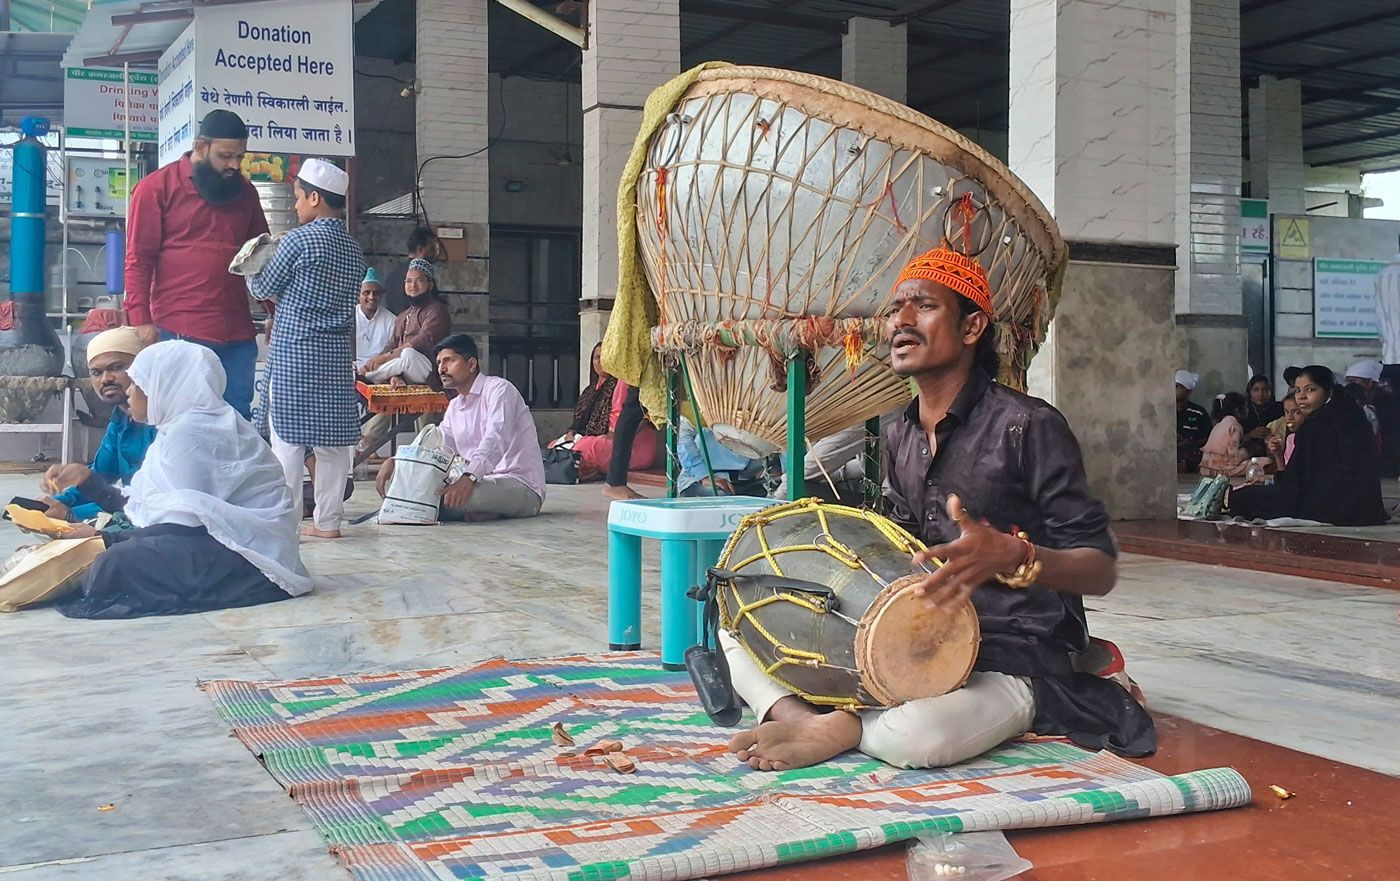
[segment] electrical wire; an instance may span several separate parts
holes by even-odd
[[[432,162],[442,160],[462,160],[474,157],[488,150],[503,138],[508,121],[508,106],[504,97],[504,79],[498,79],[498,100],[501,106],[501,123],[498,132],[488,139],[487,143],[480,148],[465,154],[451,155],[436,155],[425,158],[418,167],[414,180],[415,214],[420,217],[425,228],[432,229],[430,218],[422,194],[422,177],[424,169]]]

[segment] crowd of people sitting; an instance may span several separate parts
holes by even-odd
[[[1270,379],[1261,375],[1252,377],[1244,393],[1229,392],[1216,396],[1211,414],[1191,399],[1200,377],[1183,369],[1176,373],[1178,471],[1228,483],[1218,509],[1221,515],[1253,520],[1295,519],[1350,526],[1378,525],[1389,522],[1380,481],[1400,475],[1400,399],[1381,379],[1381,364],[1375,360],[1353,362],[1340,385],[1333,371],[1322,365],[1286,368],[1283,375],[1288,388],[1282,400],[1275,400]]]

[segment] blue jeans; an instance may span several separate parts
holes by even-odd
[[[251,419],[255,372],[258,353],[258,347],[255,339],[222,343],[210,342],[177,334],[160,329],[160,341],[179,339],[201,345],[213,351],[219,359],[226,374],[226,387],[223,399],[246,419]]]

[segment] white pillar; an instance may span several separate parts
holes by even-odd
[[[488,36],[488,0],[417,0],[416,108],[417,164],[423,167],[418,188],[429,219],[449,250],[450,259],[439,266],[436,280],[452,311],[454,330],[472,333],[484,350],[488,344],[489,236],[489,154],[485,148],[489,140],[490,81],[487,70]],[[470,154],[476,154],[466,159],[440,158]]]
[[[907,101],[908,68],[907,55],[907,26],[870,18],[854,17],[847,21],[847,31],[842,40],[842,80],[902,103]]]
[[[1220,392],[1242,388],[1249,360],[1240,272],[1241,106],[1239,83],[1240,39],[1240,9],[1238,0],[1177,0],[1176,143],[1176,229],[1178,269],[1176,277],[1176,310],[1181,348],[1180,365],[1201,375],[1198,398],[1204,401]]]
[[[1050,340],[1032,364],[1032,392],[1048,398],[1063,411],[1083,446],[1091,484],[1116,518],[1166,517],[1174,511],[1174,405],[1170,382],[1176,355],[1173,312],[1175,219],[1175,0],[1011,0],[1009,165],[1049,207],[1070,245],[1071,261]]]
[[[679,0],[593,0],[589,7],[589,37],[582,63],[583,147],[583,218],[580,376],[585,383],[589,375],[588,362],[593,345],[601,340],[617,289],[617,245],[616,208],[620,176],[641,122],[643,104],[651,90],[680,72]]]
[[[1302,116],[1300,83],[1296,80],[1282,80],[1269,76],[1261,76],[1258,86],[1249,90],[1249,123],[1251,195],[1256,198],[1268,198],[1270,211],[1275,214],[1305,214],[1305,169],[1302,146]]]

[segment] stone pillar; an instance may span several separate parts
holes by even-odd
[[[1302,117],[1300,83],[1296,80],[1282,80],[1269,76],[1261,76],[1257,86],[1249,90],[1249,124],[1251,197],[1269,199],[1271,214],[1303,214],[1306,210],[1304,195],[1306,167],[1303,160],[1302,141]]]
[[[1092,489],[1116,519],[1165,518],[1175,513],[1174,401],[1171,376],[1177,365],[1174,326],[1175,0],[1011,0],[1009,166],[1048,205],[1070,245],[1070,261],[1051,338],[1032,364],[1031,391],[1059,406],[1080,440]]]
[[[489,327],[489,166],[488,145],[491,82],[487,72],[488,0],[417,0],[416,123],[417,164],[422,167],[419,189],[428,218],[448,250],[448,259],[438,266],[437,282],[452,312],[454,330],[472,333],[486,356]],[[476,154],[464,159],[434,157],[453,157],[471,153]]]
[[[847,31],[842,40],[842,80],[902,103],[907,100],[908,69],[907,52],[907,25],[854,16],[847,23]]]
[[[1178,271],[1176,277],[1176,319],[1179,330],[1180,365],[1201,375],[1196,400],[1207,400],[1220,392],[1244,388],[1248,356],[1240,272],[1241,108],[1239,81],[1240,41],[1240,8],[1237,0],[1177,0],[1176,141],[1176,231]]]
[[[582,64],[583,148],[582,297],[580,305],[580,378],[585,384],[589,375],[588,362],[593,346],[602,339],[617,291],[617,252],[616,202],[620,175],[641,123],[643,105],[651,90],[680,72],[679,0],[593,0],[589,8],[589,37]]]

